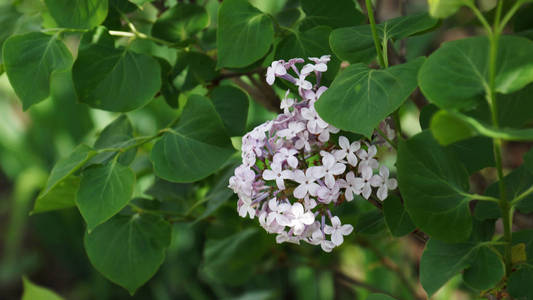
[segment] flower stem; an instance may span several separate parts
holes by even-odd
[[[504,231],[504,240],[506,243],[504,253],[505,274],[509,276],[512,269],[512,257],[511,253],[512,241],[512,234],[511,230],[512,218],[512,208],[507,198],[506,188],[503,175],[502,154],[502,140],[499,138],[493,138],[493,152],[495,160],[498,178],[499,192],[499,205],[501,212]],[[488,31],[490,44],[489,63],[489,84],[486,92],[487,100],[490,106],[492,121],[494,127],[499,129],[498,108],[496,97],[496,89],[495,85],[497,56],[498,52],[498,45],[500,34],[500,21],[503,1],[499,0],[497,5],[495,18],[492,30]]]
[[[376,50],[377,51],[378,61],[381,67],[385,69],[386,65],[379,39],[373,10],[371,0],[366,0],[366,5],[368,17],[371,28],[373,38]]]

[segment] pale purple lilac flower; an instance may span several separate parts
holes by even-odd
[[[318,58],[308,58],[312,63],[305,64],[301,70],[297,66],[306,62],[300,58],[274,61],[267,70],[266,79],[268,84],[273,85],[277,77],[297,86],[298,95],[291,97],[289,89],[279,105],[283,112],[274,119],[258,126],[242,137],[242,158],[243,164],[235,169],[235,175],[229,179],[229,186],[238,196],[237,209],[240,217],[258,218],[260,224],[267,232],[276,234],[276,243],[288,242],[298,244],[302,241],[314,245],[320,245],[323,251],[330,252],[344,241],[344,237],[353,231],[353,225],[341,224],[340,218],[332,214],[331,208],[339,206],[346,201],[371,197],[373,190],[378,199],[384,201],[390,192],[398,187],[395,178],[389,178],[389,169],[377,162],[378,153],[376,145],[383,145],[377,134],[373,140],[350,140],[341,133],[339,129],[321,119],[314,108],[314,104],[328,88],[320,84],[322,73],[326,71],[330,56],[325,55]],[[380,128],[390,137],[391,129],[380,123]],[[314,85],[307,77],[315,75]]]

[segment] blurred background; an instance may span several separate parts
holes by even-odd
[[[202,188],[156,180],[151,172],[147,156],[149,149],[141,149],[133,165],[138,177],[136,197],[164,199],[178,206],[190,208],[189,196],[222,197],[225,202],[213,216],[196,222],[176,222],[166,259],[158,273],[133,296],[100,275],[90,264],[83,247],[84,222],[75,208],[29,216],[36,195],[44,187],[49,172],[58,159],[67,155],[79,143],[92,143],[100,131],[118,115],[90,109],[85,105],[77,103],[69,73],[55,75],[51,98],[24,112],[4,73],[0,77],[0,299],[20,299],[22,292],[22,276],[26,277],[36,284],[51,289],[67,299],[300,299],[364,299],[371,292],[385,293],[401,299],[424,299],[425,295],[417,279],[418,262],[424,247],[423,235],[410,235],[394,239],[386,228],[382,215],[366,201],[355,201],[343,206],[343,219],[355,225],[356,230],[339,249],[330,254],[323,253],[318,246],[279,245],[256,224],[256,220],[241,219],[236,212],[236,198],[224,185],[230,173],[224,171],[209,178],[205,184],[217,186],[219,193],[202,194]],[[445,41],[481,33],[474,18],[466,11],[461,11],[435,31],[408,39],[405,46],[407,59],[429,53]],[[139,135],[151,135],[170,121],[176,112],[159,96],[144,108],[128,113]],[[385,20],[405,13],[425,11],[425,0],[380,0],[378,4],[378,20]],[[401,110],[403,134],[410,136],[420,131],[419,110],[427,102],[417,93]],[[464,285],[459,274],[449,282],[432,299],[476,299],[480,296]],[[256,99],[250,98],[248,124],[249,128],[274,117],[274,113],[267,110]],[[509,170],[520,164],[522,155],[531,145],[515,143],[506,145],[505,165]],[[273,15],[289,4],[287,0],[254,0],[255,6]],[[472,179],[482,191],[494,177],[491,170],[484,170],[484,176]],[[516,226],[533,227],[531,216],[518,216]],[[19,26],[24,33],[24,26],[31,26],[43,16],[35,15],[35,19]],[[486,0],[481,2],[489,11],[496,1]],[[207,0],[208,6],[215,12],[219,2]],[[251,231],[243,240],[234,232]],[[76,47],[76,35],[69,46]],[[393,153],[388,164],[394,165]],[[0,33],[0,42],[7,38]]]

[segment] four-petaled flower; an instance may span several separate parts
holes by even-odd
[[[288,124],[288,128],[287,129],[283,129],[277,132],[278,137],[284,137],[288,139],[290,139],[296,136],[297,134],[305,129],[305,125],[301,122],[297,122],[293,121]]]
[[[382,201],[386,199],[388,195],[388,190],[393,190],[397,188],[397,180],[393,178],[389,178],[389,169],[385,166],[382,165],[379,170],[379,175],[374,175],[371,180],[371,185],[378,188],[376,195]]]
[[[305,80],[305,78],[307,74],[303,73],[298,77],[300,78],[296,79],[295,85],[304,90],[308,90],[312,89],[312,85],[309,81]]]
[[[320,186],[316,183],[316,179],[313,175],[313,171],[312,168],[308,168],[305,173],[301,170],[294,171],[293,176],[293,180],[300,184],[294,189],[293,195],[298,199],[302,199],[308,194],[312,196],[317,196],[317,192]]]
[[[322,161],[322,166],[318,166],[312,167],[313,173],[316,178],[320,178],[325,177],[324,182],[329,189],[333,188],[335,184],[335,177],[333,176],[343,174],[346,168],[346,165],[337,162],[334,156],[328,152],[322,151],[321,154],[323,156]]]
[[[270,166],[272,170],[266,169],[264,170],[262,175],[263,179],[268,180],[275,180],[277,185],[278,189],[283,190],[285,189],[284,180],[285,179],[292,179],[292,171],[288,170],[282,170],[282,168],[281,163],[277,162],[273,162]]]
[[[297,150],[293,149],[282,148],[278,150],[278,151],[274,156],[273,158],[274,162],[281,163],[285,161],[286,161],[289,166],[295,169],[298,165],[298,159],[294,156],[297,154]]]
[[[343,236],[345,235],[349,235],[353,230],[353,226],[348,224],[342,225],[341,224],[340,219],[336,216],[334,216],[331,220],[332,226],[326,225],[325,225],[324,229],[324,233],[332,235],[331,236],[331,240],[334,244],[338,246],[342,244],[344,240]]]
[[[354,194],[356,195],[360,195],[361,193],[362,184],[359,181],[360,178],[355,177],[355,175],[351,170],[346,176],[346,180],[339,180],[341,187],[345,188],[345,197],[347,201],[352,201],[354,198]]]
[[[296,201],[292,206],[289,212],[290,216],[290,222],[289,227],[292,227],[294,234],[299,235],[304,231],[306,225],[310,225],[314,223],[315,218],[314,214],[310,211],[305,212],[302,204]]]
[[[356,153],[360,148],[360,143],[356,141],[350,144],[347,138],[343,136],[340,136],[338,140],[339,146],[342,149],[334,151],[334,155],[336,159],[340,161],[341,160],[345,158],[346,158],[349,164],[353,166],[357,164],[358,160],[356,154]]]
[[[303,119],[307,120],[307,128],[311,134],[320,134],[323,130],[327,128],[329,124],[320,118],[315,110],[310,108],[302,108],[301,112]]]

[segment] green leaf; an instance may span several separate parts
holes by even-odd
[[[531,98],[533,94],[533,84],[530,84],[516,92],[509,94],[497,94],[496,97],[498,104],[498,118],[500,127],[506,128],[504,127],[520,128],[533,121],[533,114],[530,113],[533,111],[533,102]]]
[[[383,203],[383,211],[385,218],[386,224],[393,236],[400,237],[405,235],[411,232],[416,228],[404,207],[399,197],[394,195],[390,195]]]
[[[95,142],[94,147],[95,149],[118,148],[123,148],[132,144],[133,134],[133,127],[129,118],[125,115],[121,115],[103,129],[98,138]],[[120,154],[118,161],[124,165],[129,165],[135,157],[136,153],[136,149],[134,148]],[[94,157],[90,162],[94,164],[100,164],[105,163],[115,155],[118,153],[109,151],[108,152],[104,152]]]
[[[326,1],[314,0],[300,0],[301,7],[305,14],[305,18],[300,26],[299,30],[306,30],[316,26],[323,25],[334,28],[358,25],[364,22],[366,18],[361,12],[356,9],[355,3],[351,0],[339,0],[335,2],[335,5],[332,5]]]
[[[355,231],[359,234],[372,235],[376,235],[381,233],[386,229],[385,220],[382,212],[378,209],[374,209],[364,213],[359,217],[355,226]]]
[[[420,262],[420,281],[429,298],[452,277],[464,269],[470,266],[473,258],[479,249],[475,243],[469,242],[453,244],[449,244],[435,239],[430,239],[427,244]]]
[[[492,140],[485,137],[474,137],[472,138],[463,140],[447,146],[445,147],[451,150],[468,171],[470,175],[486,167],[490,167],[495,166],[493,151],[486,151],[492,148]]]
[[[79,178],[73,176],[73,173],[80,169],[92,157],[97,153],[90,147],[82,144],[75,148],[69,156],[58,161],[52,170],[49,177],[45,188],[39,195],[34,206],[32,213],[42,212],[75,206],[74,200],[79,184]]]
[[[422,130],[429,129],[431,120],[434,114],[439,111],[439,109],[436,105],[432,104],[428,104],[424,106],[423,106],[421,110],[420,111],[419,122]]]
[[[486,136],[492,138],[514,141],[528,141],[533,140],[533,129],[531,128],[520,129],[510,128],[495,128],[480,121],[472,117],[456,112],[444,111],[444,110],[437,113],[434,118],[436,117],[440,118],[434,126],[432,119],[432,131],[437,139],[443,144],[448,144],[457,140],[479,135]],[[457,136],[453,136],[449,133],[446,132],[446,126],[453,127]]]
[[[340,59],[355,63],[361,62],[366,63],[376,58],[376,52],[372,35],[370,25],[359,25],[361,26],[346,27],[333,30],[330,36],[329,42],[333,51]],[[425,12],[424,14],[417,14],[391,19],[377,25],[378,34],[381,40],[385,39],[399,40],[422,32],[430,29],[436,26],[438,21],[428,16]]]
[[[390,296],[384,294],[374,293],[373,294],[369,294],[366,300],[396,300]]]
[[[37,285],[33,283],[25,277],[22,278],[24,291],[21,300],[63,300],[64,298],[60,296],[51,290]]]
[[[449,149],[443,148],[436,142],[428,131],[424,131],[408,140],[399,144],[397,167],[399,187],[404,200],[405,207],[415,224],[429,235],[444,241],[458,241],[465,240],[470,234],[472,227],[472,222],[468,205],[470,199],[466,194],[469,188],[468,172]]]
[[[432,16],[438,18],[445,18],[455,13],[461,6],[465,5],[471,0],[428,0],[429,7],[429,11]]]
[[[521,244],[521,243],[525,244],[527,261],[529,264],[533,264],[533,230],[529,229],[525,230],[518,231],[513,233],[512,237],[513,245]]]
[[[179,51],[176,64],[173,69],[173,86],[177,88],[180,91],[186,91],[191,90],[200,84],[205,85],[217,77],[219,73],[215,70],[216,62],[210,57],[202,53],[194,51]]]
[[[229,135],[232,136],[240,136],[244,135],[246,126],[249,102],[248,95],[239,88],[232,86],[227,85],[223,86],[219,86],[212,90],[211,95],[211,99],[216,110],[220,116]]]
[[[106,165],[100,165],[89,168],[83,172],[79,190],[77,195],[76,202],[80,212],[87,224],[89,232],[112,217],[125,207],[130,200],[133,194],[135,179],[135,173],[128,167],[121,165],[114,160]]]
[[[160,67],[156,59],[150,56],[133,52],[125,48],[117,48],[105,38],[96,43],[80,47],[77,60],[74,64],[72,73],[75,87],[79,100],[94,108],[118,112],[127,112],[143,106],[149,102],[161,87],[161,76]]]
[[[51,15],[60,27],[82,29],[90,29],[102,23],[106,18],[108,11],[108,0],[45,0],[46,5]]]
[[[180,44],[185,44],[198,32],[208,26],[209,20],[207,13],[204,7],[193,4],[181,3],[167,10],[157,19],[152,28],[152,36]]]
[[[118,215],[96,228],[91,234],[85,233],[84,243],[87,254],[93,266],[109,280],[127,289],[133,295],[136,290],[150,279],[156,272],[164,260],[166,248],[169,246],[171,237],[171,225],[161,217],[145,214],[136,214],[131,216]]]
[[[234,152],[231,142],[222,122],[210,100],[198,95],[191,95],[186,104],[179,121],[176,126],[168,131],[154,146],[151,153],[151,159],[153,163],[155,172],[160,178],[175,182],[193,182],[204,178],[219,169]]]
[[[525,166],[521,166],[504,177],[506,196],[507,201],[511,201],[533,186],[533,174],[527,170]],[[475,211],[475,216],[480,219],[495,219],[501,216],[499,206],[495,203],[477,203]],[[515,204],[517,209],[523,213],[528,213],[533,212],[533,192]],[[499,182],[496,182],[488,187],[486,193],[487,195],[499,198],[500,197],[499,190]]]
[[[15,6],[9,3],[0,5],[0,28],[3,28],[0,31],[0,65],[2,62],[2,46],[4,42],[8,37],[14,33],[17,28],[17,22],[22,15],[15,9]],[[0,70],[0,75],[2,72]]]
[[[78,176],[70,175],[59,182],[48,192],[38,196],[31,214],[55,210],[61,209],[68,208],[75,206],[75,200],[80,184],[80,179]]]
[[[212,281],[235,285],[241,284],[247,281],[255,271],[254,265],[257,265],[264,254],[269,251],[268,243],[264,237],[264,233],[260,232],[257,228],[248,228],[222,239],[210,240],[207,241],[203,252],[204,260],[201,270]]]
[[[445,43],[426,60],[418,75],[419,86],[428,100],[445,109],[458,109],[470,107],[477,102],[476,98],[484,93],[488,85],[489,40],[485,37],[473,37]],[[514,36],[504,35],[500,39],[496,64],[495,88],[497,92],[507,94],[518,90],[533,81],[533,60],[530,54],[533,50],[533,41]]]
[[[219,9],[218,19],[217,38],[218,57],[217,68],[229,67],[236,68],[248,66],[266,55],[270,48],[274,39],[274,31],[271,17],[252,6],[245,0],[226,0],[221,5]]]
[[[350,65],[337,76],[328,90],[316,102],[315,107],[322,119],[338,128],[371,137],[374,128],[386,117],[397,109],[406,100],[416,87],[416,74],[424,59],[420,58],[411,62],[381,70],[371,69],[363,64]]]
[[[4,67],[11,85],[22,102],[24,111],[32,105],[37,103],[49,97],[50,93],[51,78],[54,73],[70,69],[72,62],[72,56],[70,52],[57,35],[53,36],[38,32],[33,32],[25,34],[13,36],[6,40],[3,47],[3,59]]]
[[[207,202],[206,208],[202,214],[202,215],[197,218],[196,221],[197,222],[211,215],[216,211],[233,196],[235,195],[231,189],[229,189],[227,184],[230,178],[234,175],[234,171],[237,166],[242,162],[239,158],[235,163],[232,164],[223,171],[220,175],[216,177],[216,182],[207,194],[205,198],[202,202]]]
[[[463,274],[463,280],[471,287],[478,290],[485,290],[494,287],[503,277],[505,270],[504,264],[498,255],[492,249],[485,247],[481,247],[473,259],[470,266]]]
[[[436,140],[442,145],[448,145],[477,135],[477,132],[468,125],[463,122],[454,115],[449,113],[444,110],[441,110],[436,113],[433,116],[430,123],[431,131]]]
[[[531,284],[533,281],[533,268],[529,265],[523,265],[517,270],[512,273],[511,274],[508,281],[508,285],[507,289],[510,295],[515,298],[526,297],[533,297],[533,287]]]

